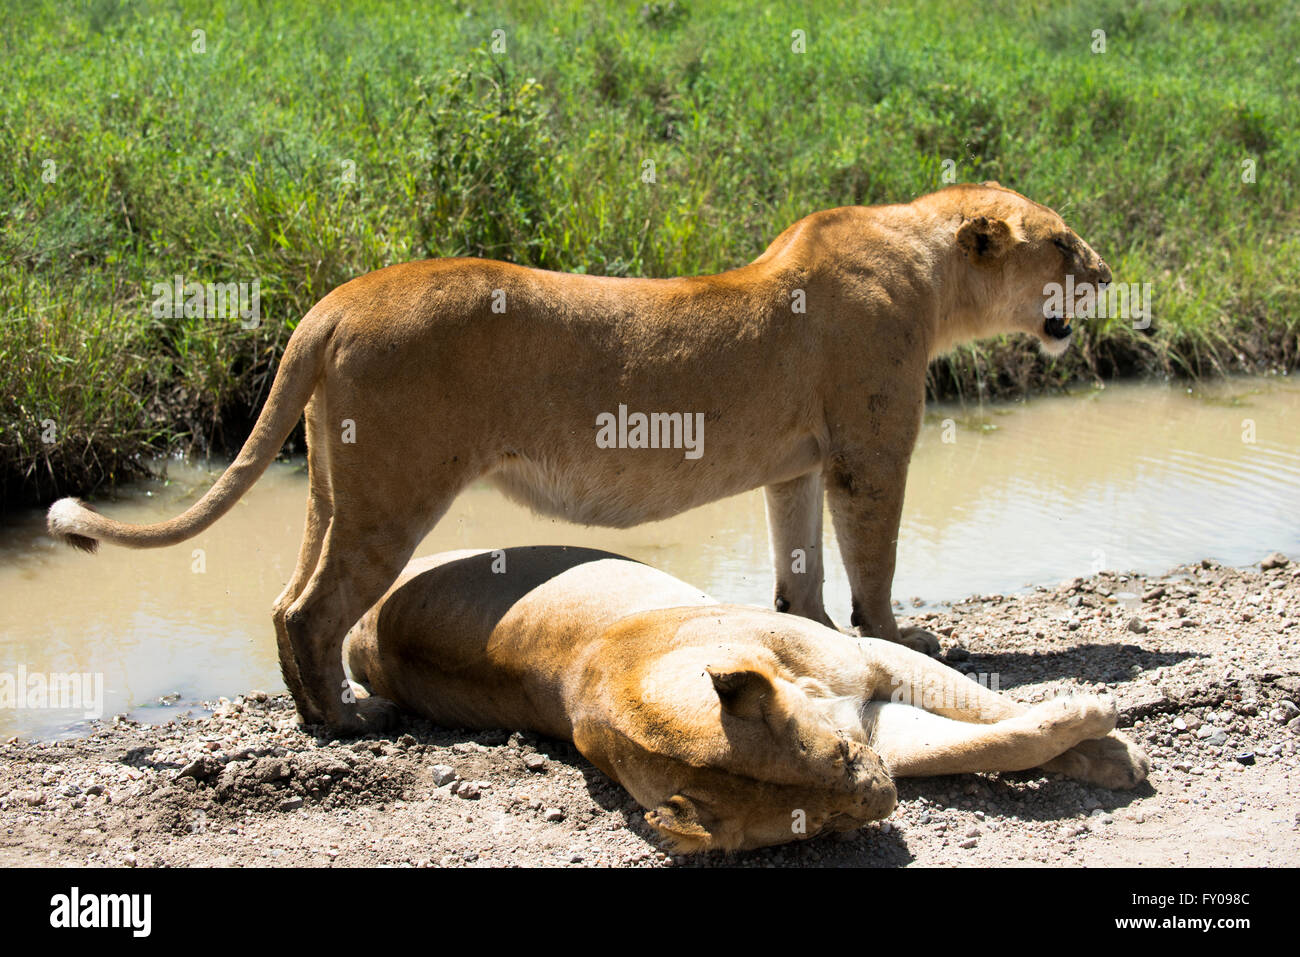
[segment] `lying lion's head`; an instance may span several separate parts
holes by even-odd
[[[755,650],[754,642],[739,642],[734,651],[719,645],[715,614],[682,623],[683,644],[628,674],[611,692],[625,700],[611,712],[620,716],[618,729],[575,728],[575,741],[598,733],[604,740],[600,752],[617,755],[608,769],[649,811],[645,818],[674,850],[687,853],[709,849],[738,850],[778,844],[830,831],[851,830],[889,815],[896,803],[896,788],[879,758],[865,743],[857,701],[831,697],[815,682],[793,679],[771,655]],[[703,629],[698,637],[683,634],[698,626]]]
[[[969,268],[961,271],[952,320],[966,326],[963,335],[946,337],[951,341],[997,333],[1019,331],[1035,336],[1048,354],[1059,355],[1067,349],[1072,336],[1072,314],[1068,302],[1063,308],[1051,303],[1047,288],[1080,288],[1086,283],[1098,289],[1111,281],[1111,270],[1098,254],[1066,225],[1058,213],[994,182],[956,186],[924,198],[922,202],[936,202],[956,229],[955,238],[959,253]]]

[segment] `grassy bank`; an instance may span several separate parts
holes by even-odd
[[[1300,25],[1293,3],[1103,2],[1076,9],[1053,3],[920,2],[903,9],[862,10],[852,1],[793,7],[726,2],[592,6],[577,2],[325,5],[285,0],[256,5],[213,2],[131,3],[100,0],[12,8],[0,34],[0,502],[36,501],[132,475],[146,450],[223,448],[240,443],[294,322],[326,291],[352,276],[397,260],[456,254],[484,255],[557,269],[653,276],[717,271],[752,259],[786,224],[819,207],[904,200],[942,185],[946,159],[960,181],[994,178],[1056,208],[1109,260],[1120,281],[1153,283],[1153,325],[1143,333],[1120,321],[1086,323],[1080,348],[1049,364],[1027,343],[999,342],[963,350],[932,369],[935,394],[1002,394],[1052,386],[1076,377],[1140,373],[1191,374],[1295,365],[1300,324],[1300,123]],[[152,286],[178,276],[202,282],[259,282],[262,322],[254,329],[230,319],[154,318]],[[804,30],[806,53],[792,52],[793,30]],[[641,181],[652,160],[656,183]]]

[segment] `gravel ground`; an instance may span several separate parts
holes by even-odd
[[[1295,780],[1300,724],[1300,568],[1277,555],[1245,571],[1204,562],[1155,577],[1104,573],[1015,596],[985,595],[904,617],[941,635],[947,662],[963,671],[990,676],[1006,694],[1030,703],[1067,689],[1107,690],[1118,696],[1124,727],[1146,747],[1155,765],[1148,783],[1134,792],[1113,792],[1034,772],[900,781],[900,805],[890,818],[853,833],[743,854],[677,858],[660,852],[635,803],[567,744],[525,733],[446,731],[418,719],[386,737],[341,742],[316,738],[295,729],[288,696],[254,692],[212,704],[216,711],[151,727],[119,716],[85,737],[55,742],[8,741],[0,750],[0,865],[593,866],[956,865],[1300,865],[1300,807]]]

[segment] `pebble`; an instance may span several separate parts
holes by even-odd
[[[462,781],[453,788],[453,792],[460,798],[470,800],[475,800],[479,798],[481,794],[480,788],[477,783],[469,781]]]
[[[1280,552],[1273,552],[1260,562],[1261,569],[1265,571],[1285,567],[1289,564],[1289,558]]]
[[[443,764],[438,764],[433,766],[432,771],[432,779],[435,787],[442,787],[457,779],[457,774],[453,767]]]
[[[534,753],[525,756],[524,761],[525,767],[531,772],[538,773],[544,771],[547,766],[547,761],[546,756]]]
[[[975,838],[970,838],[960,842],[958,846],[964,849],[970,849],[977,846],[978,842]]]
[[[1216,728],[1212,733],[1205,738],[1205,743],[1212,747],[1223,747],[1227,742],[1227,736],[1225,732]]]
[[[287,799],[279,803],[279,810],[284,811],[289,811],[298,809],[302,807],[304,803],[302,796],[295,796]]]
[[[1126,626],[1128,631],[1137,634],[1143,634],[1148,632],[1148,627],[1144,621],[1138,616],[1133,616],[1128,621]]]
[[[565,817],[563,810],[552,807],[544,811],[543,815],[543,819],[548,822],[557,823],[563,821]]]

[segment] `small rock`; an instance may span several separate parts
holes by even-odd
[[[1219,729],[1214,729],[1210,735],[1205,738],[1205,743],[1212,747],[1223,747],[1227,742],[1227,736],[1225,732]]]
[[[303,798],[299,796],[295,796],[284,800],[279,805],[279,810],[284,811],[291,811],[302,807],[304,803]]]
[[[1290,700],[1296,700],[1300,695],[1300,675],[1289,674],[1278,677],[1274,682],[1274,687],[1286,694]]]
[[[435,787],[441,787],[454,781],[457,776],[456,771],[451,766],[443,764],[433,765],[432,772],[432,779]]]
[[[1147,633],[1148,627],[1142,619],[1138,616],[1134,616],[1129,619],[1126,626],[1128,631],[1137,634],[1142,634]]]
[[[975,838],[968,838],[968,839],[961,841],[958,846],[964,849],[970,849],[977,846],[978,842]]]
[[[186,764],[178,774],[178,778],[192,778],[198,781],[205,781],[221,773],[223,766],[219,761],[210,755],[205,754]]]
[[[477,783],[469,781],[462,781],[453,788],[453,792],[460,798],[470,800],[477,800],[481,795],[480,787]]]
[[[564,820],[565,816],[564,812],[559,808],[547,808],[543,814],[543,819],[548,822],[556,823]]]
[[[1261,561],[1260,565],[1262,570],[1270,570],[1276,568],[1285,568],[1289,563],[1289,558],[1280,552],[1274,552]]]
[[[524,761],[525,766],[530,772],[539,773],[545,770],[547,766],[547,760],[544,755],[533,753],[525,756]]]

